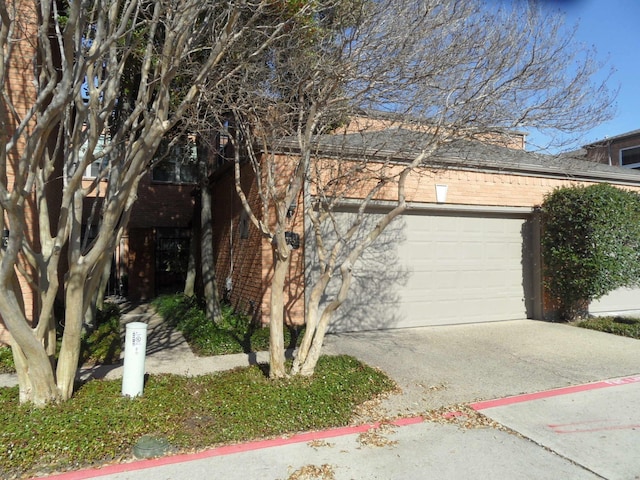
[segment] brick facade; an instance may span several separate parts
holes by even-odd
[[[625,134],[619,135],[585,146],[587,160],[617,166],[621,166],[620,161],[620,151],[627,148],[634,147],[640,147],[640,131],[635,131]]]
[[[532,209],[543,202],[545,195],[560,187],[587,185],[603,180],[578,180],[569,176],[519,173],[515,171],[484,171],[461,166],[445,169],[423,168],[411,173],[406,185],[407,201],[417,204],[436,206],[436,184],[447,185],[446,207],[522,207]],[[214,188],[217,194],[216,229],[218,235],[214,241],[218,258],[217,273],[220,284],[229,274],[234,282],[230,298],[233,305],[251,313],[262,312],[257,317],[264,323],[268,323],[270,302],[268,285],[271,277],[273,264],[271,246],[252,225],[249,239],[240,240],[238,236],[230,237],[231,228],[238,230],[241,221],[240,203],[233,191],[233,173],[231,169],[220,175]],[[285,318],[291,325],[304,323],[304,227],[302,198],[300,198],[290,228],[301,236],[301,248],[292,252],[291,269],[286,287]],[[373,185],[368,181],[350,179],[346,189],[345,198],[357,199]],[[243,190],[255,208],[260,207],[249,166],[243,172]],[[385,201],[395,201],[397,194],[395,185],[391,185],[380,193],[376,200]],[[320,170],[330,175],[337,170],[337,160],[323,159],[317,161],[322,163]],[[640,181],[636,181],[635,185],[623,187],[640,192]],[[233,253],[234,271],[230,274],[230,249]],[[389,173],[402,167],[397,165],[387,167]],[[289,163],[283,155],[278,161],[280,165]]]
[[[16,6],[17,11],[16,15],[15,30],[11,43],[12,50],[7,62],[8,72],[3,93],[7,94],[19,117],[23,118],[31,106],[36,96],[36,90],[33,80],[34,71],[37,66],[35,62],[35,47],[37,43],[37,14],[35,4],[29,1],[19,1]],[[37,300],[33,289],[22,275],[17,275],[22,289],[26,315],[32,318],[35,312]],[[7,175],[8,185],[11,185],[16,164],[25,145],[22,137],[13,151],[8,152],[7,159]],[[12,135],[16,125],[15,115],[4,110],[2,117],[7,122],[5,135]],[[35,219],[32,211],[27,208],[25,212],[25,222],[27,226],[27,235],[33,236],[35,232]],[[8,342],[9,338],[3,324],[0,323],[0,344]],[[3,108],[6,104],[1,102]]]

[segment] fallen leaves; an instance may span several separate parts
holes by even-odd
[[[306,465],[296,470],[289,476],[287,480],[335,480],[335,473],[332,466],[328,464],[324,464],[320,466],[312,465]]]
[[[385,447],[389,446],[393,446],[397,444],[397,441],[389,439],[387,435],[395,433],[395,429],[389,424],[382,424],[377,428],[373,428],[360,434],[357,439],[358,443],[363,446]]]

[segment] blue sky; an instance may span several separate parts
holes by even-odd
[[[609,63],[615,70],[610,80],[610,89],[619,88],[614,119],[588,130],[575,147],[640,128],[640,98],[638,86],[640,78],[640,34],[637,23],[640,19],[640,0],[546,0],[546,7],[565,12],[567,25],[579,24],[576,41],[595,47],[598,53],[598,58]]]

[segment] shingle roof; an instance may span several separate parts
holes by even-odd
[[[624,139],[628,137],[640,136],[640,129],[636,129],[638,130],[634,130],[620,134],[602,139],[585,145],[583,148],[596,147],[614,141]]]
[[[599,181],[610,181],[618,183],[640,184],[640,171],[602,164],[566,155],[556,156],[530,152],[468,140],[454,140],[445,145],[438,147],[425,163],[435,167],[524,173],[529,175],[563,177]],[[348,158],[358,158],[367,157],[402,162],[410,161],[422,151],[432,147],[434,139],[432,135],[401,128],[394,128],[385,130],[343,135],[320,135],[315,140],[316,155],[341,156]],[[297,143],[291,139],[285,139],[278,146],[284,151],[297,151]]]

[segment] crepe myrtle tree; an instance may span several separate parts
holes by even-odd
[[[499,139],[509,144],[509,129],[535,128],[577,134],[610,116],[612,96],[603,83],[593,82],[593,75],[601,69],[594,52],[574,43],[573,29],[565,27],[561,15],[544,13],[533,1],[488,6],[483,1],[455,0],[357,0],[331,3],[325,10],[305,20],[306,34],[288,38],[244,67],[242,83],[220,88],[211,103],[221,102],[228,108],[226,117],[217,124],[222,130],[233,124],[227,133],[234,144],[236,189],[248,216],[272,247],[274,262],[271,284],[270,343],[270,375],[312,374],[321,351],[322,341],[334,314],[347,297],[352,279],[352,270],[359,257],[407,207],[407,183],[412,176],[439,167],[435,159],[438,149],[454,141]],[[284,289],[292,251],[285,237],[289,220],[286,213],[306,195],[304,214],[310,222],[320,274],[308,285],[305,306],[306,330],[290,373],[285,370],[283,339]],[[385,124],[386,136],[369,135],[381,124],[356,121],[363,109],[380,109],[397,116]],[[356,213],[348,225],[337,220],[335,210],[346,198],[355,206]],[[365,221],[369,206],[384,198],[388,209],[374,225]],[[250,202],[240,182],[249,167],[260,201]],[[391,134],[406,135],[405,129],[424,134],[400,141]],[[330,139],[332,146],[329,159],[318,149]],[[338,290],[330,291],[326,288],[333,277],[338,279]],[[353,147],[354,136],[360,136],[358,147]]]
[[[561,319],[570,321],[587,315],[589,303],[620,287],[632,287],[640,284],[640,195],[636,192],[625,190],[606,184],[598,184],[589,186],[565,187],[557,189],[545,197],[542,207],[543,219],[542,249],[545,271],[545,284],[552,298],[556,301]]]
[[[260,39],[251,43],[255,50],[242,52],[241,58],[250,58],[279,36],[287,21],[278,21],[278,14],[288,2],[237,0],[220,1],[214,0],[92,0],[81,2],[32,2],[25,0],[8,0],[0,3],[0,44],[2,51],[0,66],[2,145],[0,152],[0,200],[2,229],[10,233],[0,255],[0,314],[9,332],[19,380],[20,401],[41,405],[71,397],[78,363],[82,324],[105,267],[127,225],[141,177],[145,174],[163,137],[177,125],[203,89],[213,90],[240,65],[223,61],[233,45],[247,36]],[[61,290],[64,302],[63,334],[57,359],[53,303]],[[26,309],[21,284],[34,292],[32,316]],[[100,164],[98,177],[88,181],[82,177],[91,164]],[[271,14],[270,25],[257,25],[267,9]],[[83,229],[83,225],[92,225],[90,237]]]

